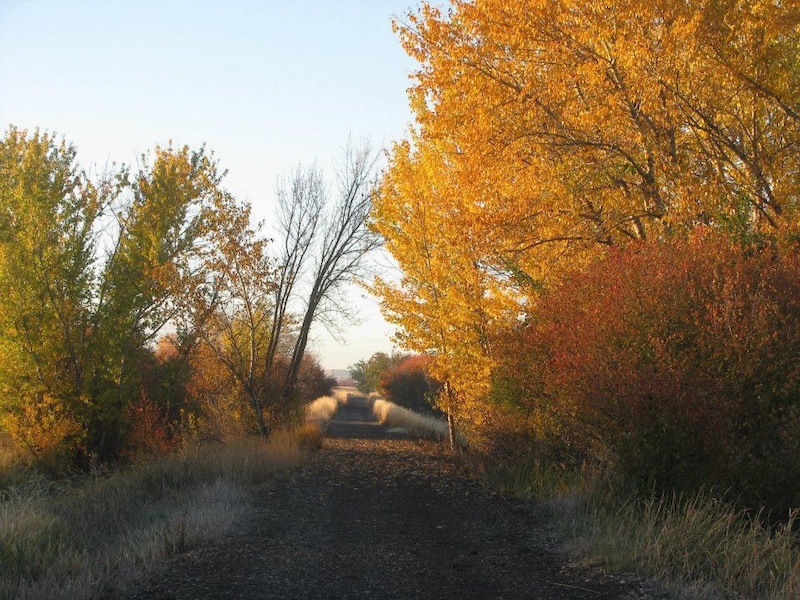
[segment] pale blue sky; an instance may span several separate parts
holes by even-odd
[[[301,162],[316,162],[326,170],[351,133],[355,139],[369,136],[377,148],[405,135],[411,119],[407,101],[408,74],[415,68],[390,28],[393,14],[402,17],[417,4],[416,0],[188,1],[47,0],[43,1],[0,0],[0,125],[54,130],[76,145],[82,163],[102,165],[110,161],[134,163],[139,153],[170,140],[195,147],[205,142],[229,172],[225,184],[238,197],[252,203],[256,217],[269,219],[277,176]],[[346,345],[339,345],[319,330],[315,349],[326,368],[342,368],[377,351],[391,351],[390,329],[381,318],[374,301],[362,300],[358,289],[351,295],[361,308],[364,325],[346,330]]]

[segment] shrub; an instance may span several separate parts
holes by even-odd
[[[254,425],[255,417],[251,408],[243,397],[240,387],[232,378],[210,348],[206,345],[199,345],[190,356],[190,375],[186,387],[188,433],[202,441],[214,440],[222,442],[241,438],[257,431]]]
[[[380,388],[391,402],[414,411],[423,412],[432,412],[433,408],[430,400],[441,386],[439,382],[427,375],[427,368],[432,358],[425,355],[412,355],[404,359],[395,366],[388,369],[380,376]]]
[[[177,449],[180,443],[180,437],[172,431],[171,424],[160,408],[142,391],[140,399],[137,403],[131,404],[128,408],[129,429],[127,447],[124,454],[130,461],[142,455],[156,456],[166,454]]]
[[[332,377],[328,377],[319,362],[315,357],[309,355],[305,355],[302,360],[298,379],[298,390],[299,400],[304,403],[313,401],[318,398],[331,395],[336,384],[336,379]]]
[[[685,240],[671,240],[614,250],[588,270],[573,275],[543,296],[528,320],[514,335],[535,363],[520,359],[520,354],[507,356],[496,373],[494,398],[527,410],[547,435],[566,438],[562,444],[576,461],[584,452],[619,481],[640,490],[688,490],[710,485],[731,491],[736,500],[750,506],[766,506],[782,513],[800,502],[800,262],[795,252],[778,253],[773,247],[743,248],[711,233],[701,232]]]
[[[76,450],[82,447],[82,433],[80,424],[67,413],[56,399],[45,394],[28,398],[18,411],[10,411],[0,414],[0,432],[4,431],[16,447],[17,452],[23,455],[26,460],[32,460],[45,469],[55,471],[63,470],[73,461]]]

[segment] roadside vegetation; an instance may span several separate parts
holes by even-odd
[[[796,520],[800,499],[798,463],[800,377],[796,362],[800,345],[800,271],[796,254],[772,245],[743,247],[710,230],[691,237],[614,252],[589,270],[572,273],[543,293],[527,321],[497,340],[498,345],[510,344],[494,371],[490,399],[494,421],[493,437],[479,443],[488,463],[512,476],[502,484],[547,502],[573,548],[584,556],[603,557],[610,568],[626,568],[671,580],[700,597],[793,598],[800,590],[800,560]]]
[[[403,430],[412,435],[424,438],[431,438],[441,440],[448,439],[448,427],[445,419],[428,414],[421,414],[380,398],[376,398],[373,403],[373,412],[379,422],[387,427]]]
[[[358,361],[348,368],[359,392],[384,398],[396,405],[422,414],[442,415],[437,407],[438,390],[442,385],[429,374],[427,368],[431,362],[431,356],[418,354],[414,355],[396,353],[390,356],[382,352],[377,352],[368,359]]]
[[[745,0],[687,3],[504,2],[484,0],[438,7],[427,4],[395,24],[407,53],[420,64],[410,93],[417,126],[412,135],[394,145],[374,203],[371,225],[382,235],[403,277],[373,281],[386,317],[399,326],[397,341],[427,358],[426,372],[442,384],[434,402],[468,441],[471,462],[492,482],[547,504],[575,550],[592,560],[672,580],[702,597],[795,598],[800,596],[797,511],[800,507],[800,166],[800,87],[800,13],[796,4]]]
[[[273,433],[268,440],[255,436],[200,444],[145,458],[113,471],[101,468],[90,473],[56,477],[17,463],[8,464],[0,474],[0,599],[36,600],[97,598],[105,593],[132,588],[168,558],[224,535],[234,522],[249,510],[254,494],[281,472],[297,468],[320,446],[324,431],[339,402],[327,395],[305,406],[305,420],[293,428]]]
[[[224,171],[207,148],[160,147],[142,156],[136,169],[117,164],[101,175],[92,175],[78,163],[76,149],[51,133],[9,127],[0,143],[0,431],[21,458],[53,472],[126,464],[139,454],[156,454],[193,441],[224,440],[255,434],[268,438],[271,432],[296,423],[308,401],[329,393],[333,382],[326,379],[318,362],[306,350],[310,328],[321,317],[330,318],[339,313],[338,290],[361,273],[362,258],[377,245],[378,237],[365,226],[372,196],[374,156],[367,146],[347,145],[339,163],[338,187],[328,187],[318,168],[299,168],[279,182],[277,212],[269,227],[251,222],[250,205],[234,198],[223,185]]]
[[[362,258],[375,247],[378,237],[365,226],[372,196],[374,156],[367,147],[348,144],[339,163],[338,187],[328,187],[317,168],[299,168],[278,184],[278,211],[269,227],[251,222],[250,206],[234,198],[223,186],[224,174],[210,150],[167,145],[142,156],[136,168],[116,164],[99,176],[80,166],[74,147],[49,132],[25,131],[10,125],[0,143],[0,598],[89,598],[133,580],[168,557],[223,533],[248,505],[251,489],[280,471],[298,466],[307,452],[318,447],[336,401],[329,397],[334,383],[306,348],[310,329],[322,313],[330,319],[339,313],[338,290],[361,273]]]
[[[333,396],[322,396],[305,407],[305,417],[306,423],[312,426],[316,426],[323,434],[327,429],[328,424],[340,403],[338,389]]]
[[[111,472],[99,472],[69,479],[56,479],[26,471],[4,479],[0,485],[0,598],[42,600],[95,598],[111,590],[126,590],[169,557],[224,535],[235,520],[248,511],[254,487],[269,481],[278,472],[299,467],[307,450],[317,443],[319,431],[309,427],[273,434],[268,441],[256,437],[225,444],[217,443],[157,457]]]
[[[637,572],[646,577],[655,577],[668,585],[678,597],[700,599],[727,598],[754,598],[773,600],[796,598],[800,587],[800,554],[797,547],[796,511],[784,522],[771,527],[754,515],[721,500],[718,495],[702,491],[689,495],[664,495],[620,504],[618,498],[594,498],[585,496],[576,503],[574,498],[559,496],[551,498],[547,504],[551,509],[555,524],[567,541],[567,548],[576,554],[596,563],[599,556],[606,568],[616,571]]]
[[[110,469],[99,465],[94,471],[69,475],[43,472],[36,464],[26,464],[9,449],[1,456],[4,460],[0,474],[0,599],[35,600],[96,598],[107,592],[131,589],[166,559],[221,536],[250,508],[254,492],[281,472],[297,468],[320,446],[324,432],[339,401],[326,395],[304,406],[305,418],[294,427],[273,433],[267,440],[259,436],[239,437],[193,443],[167,452],[141,456],[131,464]]]
[[[352,378],[356,382],[358,391],[373,398],[373,411],[379,422],[390,428],[396,428],[420,437],[438,439],[451,439],[451,444],[463,447],[466,443],[463,436],[452,429],[440,404],[442,383],[430,375],[428,368],[432,361],[432,357],[424,354],[406,354],[396,353],[390,356],[379,351],[367,359],[358,361],[349,368]]]
[[[688,493],[623,495],[609,487],[608,483],[583,474],[568,474],[550,465],[523,461],[499,469],[479,457],[470,457],[468,464],[483,476],[488,484],[504,492],[535,502],[548,516],[553,532],[579,561],[615,572],[630,573],[657,580],[677,597],[692,600],[755,598],[769,600],[796,599],[800,580],[800,555],[797,536],[797,510],[781,522],[769,524],[763,517],[724,501],[712,489]]]

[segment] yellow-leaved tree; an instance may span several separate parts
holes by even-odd
[[[488,214],[498,205],[516,205],[519,216],[518,244],[577,238],[611,244],[615,239],[638,238],[702,222],[731,223],[757,231],[796,225],[797,216],[800,85],[798,81],[800,6],[796,1],[607,2],[455,1],[449,15],[427,5],[399,30],[407,52],[423,64],[410,95],[423,139],[436,139],[452,162],[458,162],[464,196],[483,201]]]
[[[404,274],[399,283],[377,282],[388,316],[401,326],[400,341],[411,349],[436,353],[435,367],[461,401],[461,416],[479,426],[490,408],[483,402],[493,359],[492,333],[513,324],[536,299],[537,290],[570,269],[589,264],[609,246],[678,234],[705,223],[748,239],[766,236],[795,239],[800,215],[800,33],[800,2],[764,0],[634,1],[454,0],[446,11],[427,3],[397,26],[405,50],[421,64],[409,94],[417,125],[409,140],[394,147],[372,219]]]
[[[382,299],[382,307],[388,319],[401,326],[397,339],[404,347],[434,356],[431,366],[433,376],[446,383],[440,395],[440,407],[447,412],[450,425],[451,443],[455,443],[454,426],[457,420],[463,426],[482,425],[488,417],[480,400],[485,396],[492,367],[490,341],[493,336],[491,328],[518,315],[520,309],[514,281],[500,281],[490,273],[491,244],[487,243],[492,233],[483,226],[480,207],[467,207],[461,201],[456,181],[445,171],[438,170],[439,153],[437,147],[425,145],[418,140],[414,147],[405,142],[396,145],[392,154],[393,168],[386,174],[373,206],[373,226],[384,238],[403,274],[399,282],[377,277],[372,290]]]

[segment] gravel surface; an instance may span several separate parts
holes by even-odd
[[[574,565],[558,550],[537,513],[529,505],[493,494],[476,482],[440,444],[386,435],[384,429],[373,421],[366,400],[351,396],[347,405],[341,407],[332,422],[322,450],[305,467],[260,489],[255,509],[219,542],[176,557],[129,599],[191,600],[196,599],[472,599],[624,599],[665,598],[640,582],[612,577]]]

